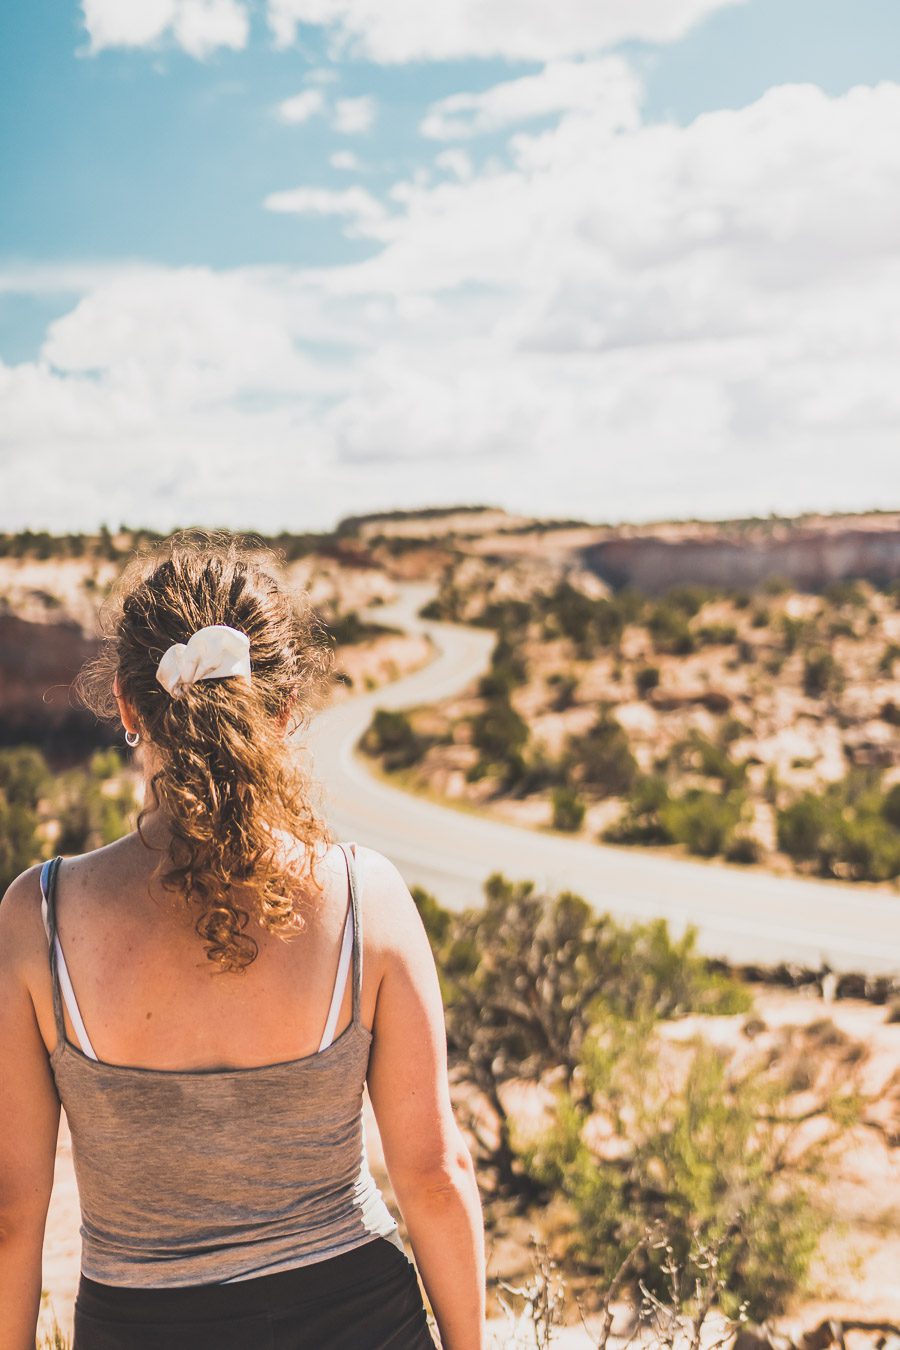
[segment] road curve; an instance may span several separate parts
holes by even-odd
[[[429,636],[436,650],[433,662],[389,685],[325,709],[312,722],[304,737],[310,770],[322,786],[322,808],[338,839],[354,839],[385,854],[395,863],[409,886],[423,885],[450,909],[483,901],[482,882],[497,869],[511,879],[530,878],[553,893],[566,888],[580,893],[596,908],[626,920],[664,916],[677,934],[690,922],[698,927],[698,946],[708,954],[746,962],[792,961],[875,974],[900,973],[900,897],[837,883],[771,876],[760,871],[678,860],[644,851],[610,847],[522,828],[444,806],[407,793],[376,779],[353,749],[377,707],[395,709],[433,702],[460,691],[487,667],[495,636],[489,631],[418,618],[417,610],[434,592],[431,582],[402,584],[398,601],[372,609],[371,616]]]

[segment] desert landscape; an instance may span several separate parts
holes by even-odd
[[[895,515],[786,522],[665,523],[653,531],[538,521],[478,508],[349,519],[330,535],[272,539],[295,586],[310,594],[337,652],[328,706],[381,689],[432,660],[428,637],[373,620],[404,580],[435,582],[429,617],[491,630],[496,638],[488,671],[462,692],[408,709],[376,712],[358,747],[361,764],[402,791],[538,831],[776,875],[805,874],[895,896],[900,869],[900,599],[895,552],[900,525]],[[895,979],[799,968],[778,960],[746,967],[708,959],[657,924],[613,924],[580,897],[532,892],[500,874],[486,882],[483,907],[449,912],[438,895],[414,887],[444,984],[454,1102],[478,1164],[487,1224],[490,1326],[497,1345],[622,1345],[633,1332],[640,1291],[682,1316],[696,1315],[697,1297],[676,1294],[648,1232],[662,1233],[689,1279],[698,1259],[691,1233],[719,1242],[722,1275],[700,1340],[736,1318],[776,1347],[798,1344],[829,1321],[865,1346],[900,1332],[900,958]],[[124,562],[149,534],[125,531],[91,537],[9,536],[0,539],[0,804],[5,882],[38,857],[93,848],[132,827],[138,777],[110,732],[74,704],[68,686],[99,640],[101,600]],[[77,1195],[63,1127],[45,1249],[45,1328],[67,1334],[79,1253]],[[760,539],[780,540],[767,574],[711,583],[692,571],[712,547],[759,571]],[[366,1123],[373,1171],[393,1204],[368,1101]],[[664,544],[662,574],[650,575]]]

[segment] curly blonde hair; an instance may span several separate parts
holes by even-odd
[[[138,833],[151,810],[162,810],[171,830],[167,856],[160,860],[153,877],[199,912],[195,926],[210,959],[226,972],[241,972],[255,960],[259,946],[246,929],[251,917],[269,932],[286,938],[303,927],[302,902],[321,888],[314,871],[315,846],[334,837],[311,803],[311,784],[290,738],[307,720],[330,682],[334,655],[326,630],[305,594],[291,592],[278,556],[255,537],[219,531],[178,531],[161,544],[134,555],[101,607],[102,650],[76,677],[75,693],[99,718],[118,718],[113,684],[134,709],[141,732],[157,753],[160,765],[149,781],[152,803],[138,814]],[[199,627],[225,624],[244,632],[250,640],[251,682],[236,677],[195,681],[176,699],[155,679],[159,660],[172,643],[185,643]],[[307,845],[309,876],[296,873],[279,842],[278,834]],[[238,903],[236,890],[253,898]]]

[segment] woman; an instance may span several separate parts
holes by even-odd
[[[107,637],[101,655],[76,682],[82,698],[100,714],[120,717],[129,744],[141,743],[147,792],[137,831],[90,853],[31,868],[12,882],[0,910],[0,1350],[33,1350],[41,1286],[41,1247],[52,1180],[60,1102],[68,1115],[82,1212],[82,1271],[76,1303],[74,1350],[228,1349],[416,1350],[433,1344],[416,1272],[369,1170],[361,1117],[364,1082],[376,1115],[390,1178],[445,1350],[480,1350],[484,1343],[484,1262],[482,1213],[470,1155],[453,1116],[448,1087],[443,1011],[433,956],[413,899],[394,865],[370,847],[334,842],[314,806],[290,733],[305,722],[330,673],[330,655],[310,606],[292,596],[269,559],[220,533],[177,536],[127,567],[105,611]]]

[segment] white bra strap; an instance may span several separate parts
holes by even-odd
[[[54,947],[58,980],[64,1003],[74,1029],[79,1046],[84,1054],[90,1059],[99,1059],[92,1046],[79,1009],[58,934],[54,938]],[[42,896],[41,912],[49,943],[50,936],[49,909],[46,882],[47,864],[40,871],[40,881]]]
[[[344,924],[342,943],[331,1003],[319,1050],[323,1050],[332,1042],[344,994],[351,957],[353,940],[352,903],[348,905],[347,913]]]
[[[96,1060],[99,1059],[92,1046],[79,1009],[58,935],[55,938],[55,946],[58,974],[64,1002],[74,1029],[78,1043],[83,1053],[89,1058]]]

